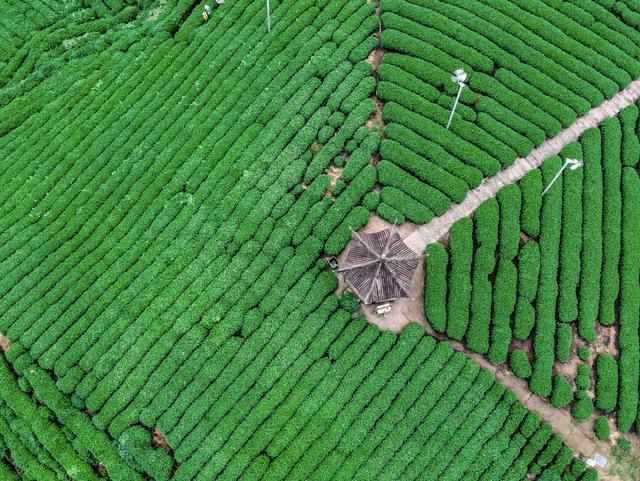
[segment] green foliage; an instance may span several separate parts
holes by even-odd
[[[353,316],[360,306],[353,295],[336,296],[337,278],[326,268],[325,255],[338,255],[375,211],[390,222],[424,224],[466,198],[468,192],[640,76],[638,14],[624,2],[461,1],[384,0],[378,18],[375,2],[312,0],[272,2],[273,31],[265,32],[263,2],[225,2],[203,23],[201,7],[188,0],[165,2],[72,0],[65,2],[4,2],[0,41],[0,207],[0,329],[12,346],[0,359],[0,454],[9,454],[16,469],[0,461],[0,478],[97,480],[97,462],[113,481],[216,479],[433,479],[525,479],[528,473],[565,473],[567,480],[592,476],[556,435],[477,364],[427,335],[416,322],[395,336]],[[424,315],[435,330],[461,340],[496,363],[507,362],[541,394],[550,394],[555,357],[565,358],[569,324],[555,322],[577,320],[580,336],[595,338],[595,320],[621,324],[619,377],[597,373],[596,393],[605,403],[619,378],[621,427],[631,428],[637,416],[638,358],[637,160],[636,107],[583,138],[585,169],[568,173],[543,199],[540,190],[558,166],[558,159],[531,173],[453,228],[449,250],[437,243],[427,247]],[[450,73],[461,66],[470,74],[450,129],[445,127],[457,90]],[[388,51],[378,72],[365,60],[380,42]],[[573,394],[557,380],[551,401],[568,404]],[[165,434],[171,453],[153,446],[150,433],[156,428]],[[512,338],[531,338],[533,352],[510,351]],[[344,167],[339,182],[330,190],[330,165]],[[385,103],[382,119],[374,99]],[[583,209],[568,210],[569,198]]]
[[[445,332],[447,323],[447,280],[448,254],[442,244],[436,243],[427,246],[425,257],[425,288],[424,303],[425,315],[428,322],[437,332]]]
[[[498,364],[506,362],[509,347],[512,337],[512,333],[510,325],[510,318],[516,303],[517,270],[514,265],[510,260],[499,262],[495,280],[493,300],[493,324],[491,332],[491,344],[488,357],[491,362]]]
[[[532,371],[530,362],[526,353],[520,349],[516,349],[510,352],[510,365],[511,369],[515,375],[523,379],[530,377]]]
[[[529,241],[520,249],[518,257],[518,293],[526,300],[530,302],[535,299],[538,287],[540,263],[540,252],[538,244],[535,242]]]
[[[634,104],[621,111],[619,119],[622,125],[622,162],[624,166],[635,166],[640,159],[640,141],[635,131],[638,117],[638,109]]]
[[[621,451],[625,454],[628,454],[630,451],[632,446],[630,441],[622,437],[620,437],[617,445]]]
[[[622,196],[620,186],[622,169],[620,160],[621,152],[622,133],[620,123],[615,117],[604,122],[602,127],[603,137],[603,159],[604,175],[603,202],[604,206],[603,223],[608,227],[603,230],[603,255],[602,278],[599,321],[604,325],[609,327],[617,320],[616,307],[616,300],[619,294],[619,273],[618,269],[620,261]]]
[[[452,227],[450,234],[450,265],[448,281],[449,286],[455,287],[448,290],[447,307],[447,336],[453,339],[461,340],[466,332],[469,315],[469,309],[471,297],[471,272],[473,252],[472,221],[467,218],[459,221]]]
[[[548,396],[552,389],[552,376],[555,346],[555,315],[557,296],[557,285],[558,255],[560,240],[560,225],[558,221],[561,213],[561,191],[562,181],[559,180],[549,192],[545,195],[542,210],[541,222],[546,228],[541,231],[540,242],[541,261],[540,274],[540,280],[536,310],[537,323],[535,328],[534,347],[535,360],[530,385],[532,392],[539,395]],[[543,177],[547,185],[559,168],[560,160],[555,157],[546,161],[543,165]]]
[[[618,366],[616,361],[610,354],[600,354],[596,361],[596,406],[603,412],[608,413],[614,410],[617,404],[618,388]]]
[[[618,363],[620,384],[619,388],[618,425],[620,431],[627,432],[637,418],[638,410],[638,392],[637,387],[640,377],[640,341],[638,332],[640,315],[640,286],[638,276],[640,265],[639,236],[632,234],[640,229],[640,220],[637,215],[637,210],[640,206],[640,182],[636,171],[629,168],[624,168],[622,176],[623,207],[622,216],[622,253],[620,295],[620,309],[619,345],[620,351]]]
[[[584,346],[580,346],[577,351],[579,359],[585,362],[589,360],[590,356],[590,350],[588,347]]]
[[[333,128],[329,126],[325,126],[319,131],[318,136],[318,142],[321,144],[326,144],[330,139],[334,132]]]
[[[574,397],[573,389],[570,383],[565,376],[558,374],[554,375],[553,388],[551,398],[551,402],[554,407],[561,408],[565,407],[573,401]]]
[[[378,206],[380,202],[380,198],[378,194],[371,192],[364,196],[362,201],[362,205],[371,212],[375,211]]]
[[[542,177],[540,170],[533,170],[524,176],[520,183],[522,194],[522,203],[521,222],[523,231],[526,235],[536,238],[540,235],[540,215],[542,204],[542,198],[541,194],[543,190]]]
[[[498,242],[498,231],[499,213],[497,201],[493,200],[481,204],[475,214],[474,219],[475,238],[477,247],[474,256],[474,262],[472,274],[472,293],[470,311],[469,327],[466,334],[467,345],[476,352],[487,353],[489,349],[490,341],[489,329],[492,305],[493,289],[488,277],[494,272],[496,264],[495,254]]]
[[[405,222],[405,216],[400,212],[393,207],[386,203],[382,201],[378,204],[376,211],[379,216],[383,219],[391,223],[396,224],[401,224]]]
[[[117,440],[118,450],[123,459],[140,471],[145,472],[153,478],[159,481],[164,480],[168,480],[171,474],[173,462],[168,453],[162,449],[154,448],[151,445],[151,433],[147,430],[139,426],[133,426],[123,433]]]
[[[600,416],[595,419],[594,425],[594,431],[599,440],[608,440],[611,434],[611,430],[608,419],[604,416]]]
[[[592,129],[585,132],[581,139],[584,162],[583,180],[584,184],[583,195],[583,242],[581,262],[582,267],[580,283],[578,329],[580,336],[590,342],[595,341],[595,321],[597,317],[600,298],[600,277],[602,261],[602,214],[603,206],[602,193],[601,136],[599,130]]]
[[[591,384],[590,373],[590,367],[586,364],[580,364],[578,367],[577,374],[575,379],[576,387],[580,390],[588,390]]]
[[[557,335],[556,352],[556,357],[560,362],[565,363],[569,361],[573,339],[573,332],[571,326],[567,324],[560,324],[557,328],[556,337]]]
[[[594,406],[592,401],[589,397],[586,391],[578,391],[576,395],[576,399],[572,407],[571,413],[574,418],[579,421],[583,421],[587,419],[592,415],[594,410]]]
[[[516,339],[523,340],[528,338],[535,324],[535,308],[527,301],[522,297],[518,297],[516,305],[514,324],[514,336]]]
[[[352,313],[358,311],[360,308],[360,302],[355,294],[351,293],[345,293],[340,300],[340,306],[345,310]]]
[[[402,214],[408,221],[419,224],[424,224],[428,222],[433,218],[434,214],[429,208],[418,202],[411,197],[395,187],[384,187],[381,193],[381,201],[386,204],[389,205]]]
[[[449,199],[438,191],[420,182],[394,164],[386,161],[383,161],[378,164],[378,173],[380,181],[385,185],[395,187],[410,196],[422,205],[428,210],[433,211],[436,215],[440,215],[444,213],[449,205]]]
[[[548,471],[545,471],[539,476],[538,481],[561,481],[561,479],[560,475],[550,470],[546,470]]]
[[[582,246],[582,230],[583,225],[582,210],[578,208],[572,208],[572,205],[580,205],[582,201],[583,179],[582,169],[566,172],[563,178],[563,201],[559,267],[558,300],[558,316],[562,322],[572,322],[578,318],[578,298],[577,291],[580,278],[581,267],[580,262],[580,253]],[[582,153],[578,143],[568,144],[562,152],[563,158],[582,158]],[[571,205],[566,199],[571,199]]]

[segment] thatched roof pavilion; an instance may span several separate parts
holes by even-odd
[[[413,275],[418,265],[421,256],[417,254],[405,244],[394,227],[370,234],[353,232],[345,259],[339,266],[338,270],[365,304],[377,303],[391,300],[401,297],[408,297]]]

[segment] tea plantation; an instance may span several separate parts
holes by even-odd
[[[566,363],[575,355],[574,335],[581,338],[581,345],[596,344],[600,327],[617,326],[619,338],[614,350],[619,351],[618,362],[607,352],[597,353],[595,404],[605,413],[616,410],[619,429],[627,433],[638,418],[638,313],[637,300],[639,295],[637,234],[639,226],[640,183],[636,167],[640,151],[636,127],[639,111],[632,105],[618,117],[606,120],[599,129],[588,130],[579,143],[567,145],[561,156],[584,158],[584,169],[569,172],[542,197],[541,192],[558,170],[562,161],[557,157],[549,158],[540,170],[531,171],[518,184],[503,188],[496,198],[481,205],[473,219],[463,219],[452,227],[448,252],[440,243],[428,246],[425,310],[428,320],[435,329],[454,339],[463,340],[474,351],[485,354],[492,363],[518,365],[529,362],[520,350],[511,350],[513,340],[530,341],[533,349],[532,368],[525,370],[532,392],[548,397],[561,408],[572,399],[562,401],[559,392],[566,384],[554,370],[555,362]],[[575,380],[578,400],[584,397],[591,384],[588,365],[583,363],[586,374],[585,386],[580,386],[580,369]]]
[[[354,293],[344,292],[328,263],[375,214],[394,223],[427,224],[484,182],[640,77],[640,8],[634,0],[381,0],[270,0],[272,31],[268,33],[264,0],[227,0],[203,20],[204,3],[182,0],[0,0],[0,481],[278,480],[591,481],[599,476],[565,444],[566,439],[486,370],[443,338],[456,341],[527,380],[531,391],[582,420],[606,414],[617,434],[640,428],[639,248],[640,208],[638,109],[632,105],[566,147],[561,156],[584,158],[584,168],[569,172],[543,197],[542,189],[562,164],[556,155],[454,225],[448,240],[426,246],[423,326],[419,317],[396,335],[368,322]],[[461,66],[471,75],[450,131],[445,127],[456,91],[450,73]],[[574,380],[562,375],[560,365],[574,359],[580,346],[589,350]],[[612,331],[614,349],[599,348],[604,329]]]

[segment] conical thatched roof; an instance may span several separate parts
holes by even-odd
[[[352,232],[353,238],[349,245],[345,259],[340,265],[338,270],[365,304],[377,303],[403,297],[408,297],[413,275],[418,265],[420,257],[404,243],[396,229],[393,228],[370,234]]]

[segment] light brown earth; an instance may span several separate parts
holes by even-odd
[[[166,451],[170,454],[172,454],[173,450],[170,445],[169,445],[165,434],[160,431],[159,429],[155,428],[152,433],[152,443],[155,447],[164,449]]]
[[[383,112],[384,104],[377,95],[377,91],[371,98],[375,102],[376,108],[374,114],[370,117],[366,123],[367,128],[375,130],[380,134],[381,138],[384,138],[384,129]],[[383,60],[384,56],[388,51],[379,45],[378,47],[372,50],[366,61],[372,65],[374,78],[378,79],[378,70]],[[380,38],[379,34],[377,34],[378,37],[380,41]]]
[[[334,198],[333,194],[333,190],[335,186],[342,176],[343,168],[337,167],[333,165],[326,169],[324,173],[330,177],[330,184],[325,194],[325,197]]]
[[[597,335],[596,342],[591,346],[592,352],[592,358],[596,358],[598,354],[607,353],[617,358],[619,352],[617,338],[618,337],[617,326],[603,326],[598,323],[596,327]]]
[[[11,344],[9,340],[6,336],[1,333],[0,334],[0,348],[3,352],[7,352],[10,348]]]

